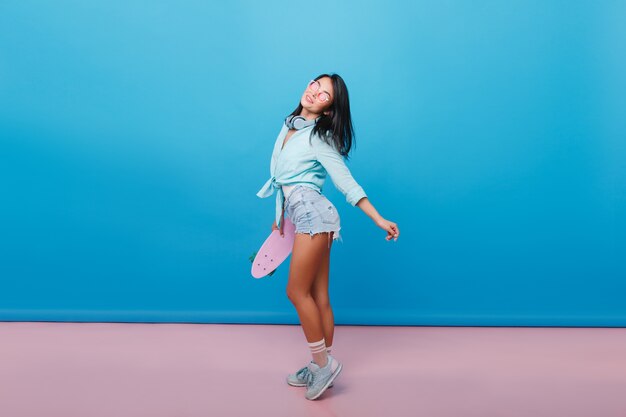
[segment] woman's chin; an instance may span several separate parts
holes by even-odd
[[[313,109],[310,103],[309,104],[306,100],[302,100],[301,103],[302,107],[310,113],[314,113],[316,112],[315,109]]]

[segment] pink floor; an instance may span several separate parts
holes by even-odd
[[[369,326],[337,326],[333,345],[334,355],[345,367],[333,386],[314,402],[304,399],[305,388],[291,387],[284,382],[286,375],[305,365],[311,358],[300,326],[281,325],[144,324],[113,323],[0,322],[0,417],[128,417],[256,416],[260,417],[299,416],[383,417],[406,416],[503,417],[507,416],[554,417],[626,417],[626,328],[391,327]]]

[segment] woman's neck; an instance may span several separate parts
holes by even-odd
[[[300,116],[301,116],[308,120],[312,120],[321,115],[319,114],[313,113],[304,108],[301,111]]]

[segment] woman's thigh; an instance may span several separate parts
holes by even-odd
[[[324,255],[320,264],[312,286],[311,293],[319,307],[321,307],[330,304],[329,295],[329,282],[330,260],[331,248],[328,248]],[[330,245],[332,246],[332,235],[335,232],[329,232],[331,235],[329,238]]]
[[[287,289],[288,298],[310,295],[314,282],[318,275],[320,268],[328,256],[329,250],[327,246],[327,233],[321,233],[311,236],[307,233],[296,233],[292,250]]]

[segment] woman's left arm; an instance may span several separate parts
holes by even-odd
[[[356,205],[361,209],[380,227],[387,232],[386,240],[394,239],[396,242],[400,233],[397,224],[391,221],[385,219],[379,214],[375,208],[371,203],[367,197],[363,197],[358,201]]]
[[[396,223],[386,220],[381,216],[370,202],[364,190],[354,179],[344,161],[342,156],[336,149],[315,136],[312,143],[315,154],[317,159],[330,175],[331,179],[338,190],[345,195],[348,202],[352,205],[361,208],[376,224],[388,233],[385,239],[389,240],[393,238],[397,240],[399,233],[399,229]]]

